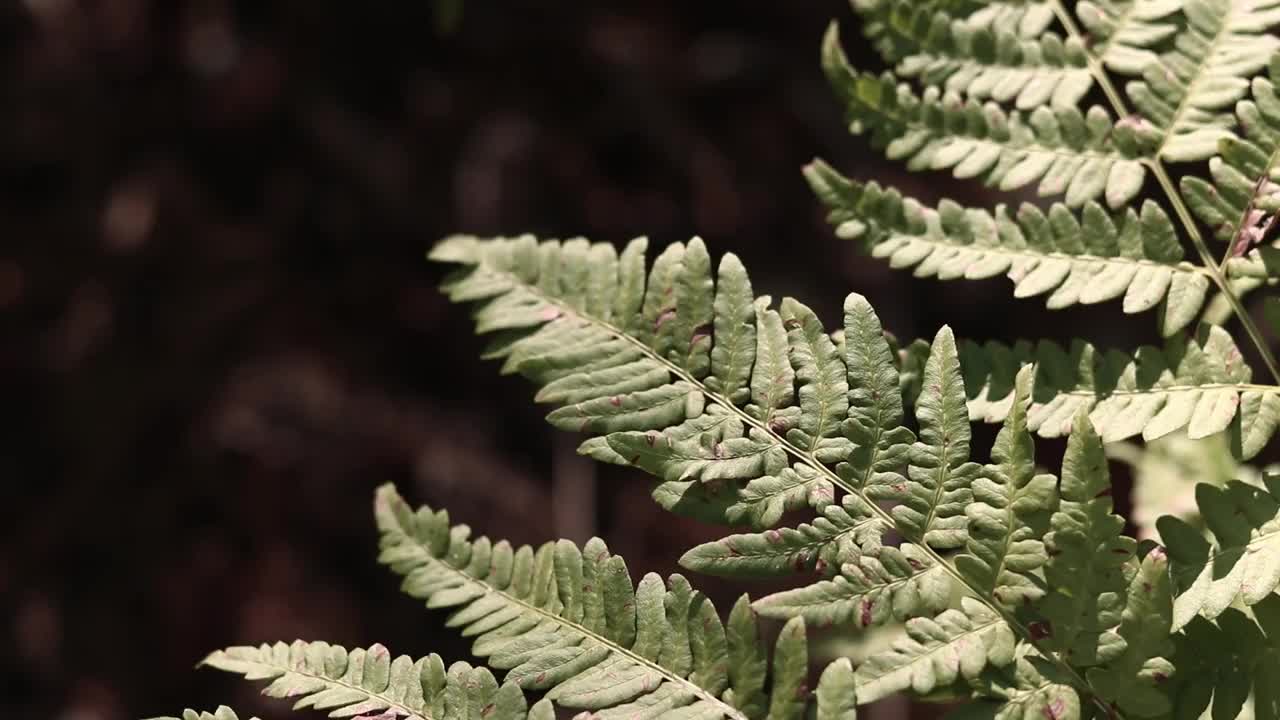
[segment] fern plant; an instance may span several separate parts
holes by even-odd
[[[471,535],[443,510],[412,508],[388,485],[374,499],[383,563],[402,578],[403,591],[435,608],[452,608],[448,625],[470,639],[481,666],[306,642],[232,648],[209,655],[204,664],[270,683],[264,692],[342,717],[553,718],[558,707],[596,718],[855,718],[858,707],[895,693],[958,705],[955,718],[1280,718],[1280,476],[1250,470],[1229,481],[1208,472],[1169,516],[1143,515],[1140,542],[1113,509],[1108,451],[1145,468],[1142,446],[1118,441],[1212,442],[1244,461],[1266,449],[1280,422],[1280,370],[1244,299],[1280,277],[1271,230],[1280,207],[1280,44],[1280,0],[1097,0],[1091,1],[853,0],[864,32],[892,70],[880,74],[851,68],[834,24],[823,43],[822,64],[853,130],[915,171],[946,170],[1004,193],[1032,186],[1046,202],[969,209],[946,199],[934,207],[873,182],[849,179],[819,160],[804,171],[839,234],[895,267],[944,280],[1010,277],[1016,298],[1047,295],[1049,309],[1121,299],[1126,314],[1155,310],[1164,345],[1102,350],[1086,341],[983,342],[940,329],[933,338],[896,346],[866,297],[850,293],[835,331],[797,299],[757,296],[743,264],[730,252],[714,260],[701,238],[666,246],[649,263],[645,238],[626,244],[457,236],[437,244],[429,259],[456,266],[443,287],[453,301],[473,304],[477,332],[491,337],[482,356],[532,381],[554,427],[586,435],[581,454],[652,475],[652,497],[663,509],[725,528],[722,538],[690,549],[679,562],[692,573],[740,579],[794,577],[798,587],[739,602],[725,616],[682,575],[634,577],[601,539],[522,547]],[[857,632],[876,626],[899,628],[896,640],[866,657],[809,668],[808,633],[837,626]],[[1035,436],[1068,438],[1058,474],[1037,465]],[[1002,424],[988,459],[971,452],[972,421]],[[1258,380],[1226,327],[1235,319],[1266,367]],[[776,642],[766,643],[761,624],[782,623]]]

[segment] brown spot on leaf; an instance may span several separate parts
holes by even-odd
[[[1054,700],[1042,708],[1042,713],[1047,720],[1058,720],[1063,717],[1066,709],[1063,700],[1059,698]]]

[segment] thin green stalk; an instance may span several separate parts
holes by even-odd
[[[1212,271],[1210,276],[1230,305],[1253,343],[1258,350],[1270,374],[1276,382],[1280,384],[1280,369],[1275,356],[1265,338],[1238,296],[1231,289],[1221,269],[1212,256],[1194,220],[1163,165],[1158,158],[1148,162],[1159,183],[1166,193],[1204,265]]]

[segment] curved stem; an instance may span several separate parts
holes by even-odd
[[[1237,295],[1230,287],[1221,268],[1210,252],[1200,231],[1181,196],[1177,191],[1162,162],[1157,158],[1148,162],[1159,183],[1169,198],[1204,266],[1210,270],[1210,276],[1228,302],[1260,354],[1270,374],[1276,382],[1280,384],[1280,369],[1275,356],[1261,331]]]

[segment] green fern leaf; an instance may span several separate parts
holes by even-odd
[[[848,625],[865,628],[917,616],[934,614],[946,608],[951,599],[954,583],[942,567],[918,546],[906,542],[899,547],[877,546],[848,550],[838,576],[801,587],[776,593],[757,600],[753,607],[762,616],[774,618],[802,617],[813,626]]]
[[[996,18],[986,15],[968,23],[932,5],[900,1],[885,8],[873,11],[887,21],[880,26],[899,36],[889,46],[894,53],[903,56],[894,69],[899,76],[916,78],[925,85],[938,86],[979,100],[989,98],[998,102],[1015,104],[1019,109],[1031,109],[1046,104],[1056,107],[1075,107],[1092,86],[1093,79],[1087,66],[1087,56],[1081,43],[1044,32],[1032,37],[1024,37],[1002,25],[985,22]],[[1042,9],[1033,24],[1044,22]]]
[[[1235,110],[1241,130],[1247,139],[1225,138],[1218,144],[1219,155],[1211,159],[1209,167],[1212,183],[1195,176],[1184,177],[1181,182],[1181,191],[1198,218],[1213,230],[1219,240],[1232,243],[1234,254],[1243,255],[1263,239],[1265,223],[1275,213],[1280,189],[1275,180],[1280,179],[1280,96],[1276,91],[1275,82],[1280,79],[1280,55],[1271,64],[1270,79],[1259,77],[1252,80],[1252,99],[1239,102]],[[1248,265],[1261,265],[1262,275],[1274,275],[1261,258],[1255,258]]]
[[[773,662],[771,699],[768,716],[769,720],[801,720],[808,705],[809,693],[806,683],[808,675],[808,651],[804,620],[797,617],[787,622],[778,636]]]
[[[1184,0],[1085,0],[1076,4],[1075,12],[1091,39],[1089,50],[1108,68],[1124,75],[1138,75],[1159,58],[1153,49],[1176,34],[1179,28],[1175,18]]]
[[[725,577],[765,577],[813,571],[824,574],[839,569],[845,559],[866,544],[879,545],[888,525],[856,496],[846,495],[840,504],[832,504],[822,508],[822,516],[794,528],[771,529],[760,533],[738,534],[700,545],[688,551],[680,559],[681,566],[696,572]]]
[[[1154,202],[1144,204],[1141,214],[1131,210],[1114,219],[1096,203],[1086,203],[1079,217],[1059,203],[1046,215],[1034,206],[1024,204],[1013,218],[1005,206],[997,206],[995,213],[964,208],[945,200],[936,209],[927,208],[893,190],[849,180],[819,160],[804,169],[811,187],[830,210],[829,218],[841,238],[861,240],[873,256],[886,259],[892,268],[912,268],[915,276],[975,280],[1004,274],[1014,281],[1016,298],[1048,294],[1047,307],[1055,309],[1122,298],[1125,313],[1144,312],[1164,302],[1161,317],[1164,335],[1173,335],[1196,319],[1210,284],[1208,271],[1185,262],[1172,221]]]
[[[935,338],[923,377],[924,388],[916,404],[920,440],[911,447],[907,482],[874,486],[869,491],[874,498],[899,501],[892,511],[896,525],[908,539],[940,548],[955,548],[963,545],[967,535],[965,508],[972,500],[972,484],[980,468],[969,460],[970,429],[964,388],[954,338],[949,328],[944,327]]]
[[[180,720],[239,720],[237,714],[230,708],[226,706],[219,706],[214,713],[204,712],[199,712],[189,709],[185,710]],[[158,717],[150,720],[179,720],[179,718],[167,717]],[[256,717],[251,720],[259,720]]]
[[[907,637],[885,652],[874,655],[859,667],[855,674],[858,703],[868,703],[909,688],[919,693],[928,693],[936,689],[946,687],[959,680],[976,678],[988,666],[999,668],[1014,661],[1015,636],[1009,626],[1000,616],[973,600],[966,598],[961,609],[947,610],[933,619],[915,618],[907,622]]]
[[[460,661],[447,669],[437,654],[415,661],[404,655],[394,659],[381,644],[351,651],[322,642],[295,642],[253,647],[235,647],[212,653],[201,664],[256,680],[273,680],[262,692],[271,697],[298,698],[293,709],[311,708],[330,711],[331,716],[366,716],[383,715],[411,720],[463,720],[486,712],[488,717],[506,720],[551,718],[549,703],[541,702],[530,711],[520,687],[510,681],[500,686],[487,668],[474,668]]]
[[[1224,434],[1198,440],[1189,440],[1184,434],[1176,433],[1139,447],[1135,444],[1117,443],[1107,447],[1108,457],[1130,464],[1133,488],[1130,521],[1137,526],[1137,539],[1156,539],[1156,522],[1165,515],[1173,515],[1198,526],[1202,525],[1195,497],[1195,485],[1202,482],[1222,487],[1235,478],[1261,485],[1261,471],[1254,467],[1240,463],[1232,456],[1228,436]]]
[[[1052,672],[1048,672],[1048,678],[1041,670],[1048,670],[1043,658],[1034,654],[1025,646],[1020,646],[1014,663],[998,673],[990,673],[979,681],[978,686],[982,695],[996,699],[1000,702],[978,702],[963,708],[952,716],[948,716],[948,720],[976,720],[980,718],[988,720],[1079,720],[1082,716],[1081,699],[1075,689]]]
[[[1120,623],[1115,632],[1124,644],[1124,650],[1106,665],[1088,669],[1087,680],[1100,696],[1127,713],[1137,717],[1160,717],[1172,708],[1161,686],[1174,672],[1173,665],[1163,656],[1172,654],[1173,649],[1169,638],[1173,613],[1168,559],[1163,548],[1157,547],[1149,551],[1130,581]]]
[[[736,535],[695,548],[684,557],[685,565],[724,575],[762,575],[815,570],[829,579],[761,599],[753,610],[768,617],[867,626],[910,617],[919,642],[934,637],[912,669],[899,672],[889,660],[879,666],[890,679],[872,684],[886,689],[937,660],[937,677],[955,679],[962,654],[964,674],[1012,662],[1013,637],[1034,648],[1044,640],[1002,608],[980,572],[960,572],[939,551],[965,547],[975,556],[1000,544],[981,512],[968,516],[976,480],[991,474],[979,500],[992,510],[1013,507],[1013,523],[1038,522],[1027,534],[1010,524],[1004,551],[993,582],[1014,594],[1027,593],[1041,561],[1027,556],[1053,503],[1038,492],[1051,486],[1031,472],[1030,448],[1017,419],[1003,435],[995,466],[988,469],[969,461],[969,397],[955,340],[948,328],[900,374],[879,321],[865,299],[853,294],[845,302],[845,328],[830,337],[807,308],[789,299],[772,311],[768,297],[750,301],[745,273],[707,284],[709,262],[699,240],[663,253],[650,272],[644,328],[628,330],[566,303],[569,291],[544,280],[527,258],[561,257],[563,245],[454,237],[432,255],[468,266],[445,286],[454,298],[480,298],[480,329],[497,320],[494,305],[523,319],[489,354],[503,359],[505,367],[562,392],[575,391],[572,404],[553,411],[548,419],[566,429],[607,433],[584,443],[583,452],[606,461],[639,466],[660,479],[655,498],[677,512],[765,529],[778,522],[784,511],[809,507],[821,518],[800,528]],[[449,575],[444,587],[410,574],[411,591],[441,605],[465,604],[493,594]],[[716,327],[725,327],[737,349],[730,399],[710,382],[730,375],[718,361]],[[705,308],[712,307],[709,374],[699,378],[701,362],[686,362],[708,322]],[[667,371],[621,393],[613,389],[634,363]],[[666,590],[655,575],[636,592],[638,606],[661,593],[689,593],[682,578]],[[627,708],[639,710],[672,696],[688,696],[676,672],[662,690]],[[914,402],[919,438],[904,426],[903,386],[919,386]],[[554,608],[554,581],[546,580],[523,592],[542,593],[534,606]],[[527,553],[529,566],[552,568],[561,561],[548,549]],[[556,264],[558,278],[597,253],[588,248]],[[595,391],[577,375],[612,372],[610,389]],[[928,619],[949,605],[957,588],[973,594],[960,609]],[[909,541],[900,547],[884,546],[882,536],[891,527]],[[735,689],[722,698],[752,697],[753,708],[762,705],[757,690]],[[973,639],[1001,643],[975,661]],[[681,307],[694,307],[697,323],[680,322]],[[500,669],[528,658],[494,656]],[[780,448],[790,465],[780,469],[772,459]],[[950,679],[922,692],[951,692]],[[947,630],[969,625],[975,630],[950,637]],[[489,642],[476,647],[481,657],[492,654]],[[1016,505],[1002,505],[1007,491],[1014,491]],[[877,674],[876,665],[865,665],[857,672]],[[1093,693],[1062,667],[1086,695]],[[789,713],[795,708],[786,702],[774,710]],[[742,679],[754,687],[755,670]],[[636,639],[637,648],[659,647]],[[1030,428],[1034,402],[1025,411]],[[557,688],[549,696],[564,701]]]
[[[981,178],[985,184],[1011,192],[1037,181],[1040,196],[1063,195],[1069,207],[1078,207],[1105,194],[1111,207],[1124,206],[1139,193],[1147,170],[1137,159],[1144,150],[1133,133],[1117,132],[1109,113],[1096,105],[1084,114],[1073,106],[1056,110],[1041,105],[1025,117],[1019,112],[1008,114],[992,101],[984,105],[929,87],[921,98],[889,73],[878,77],[851,69],[840,45],[836,24],[830,26],[823,45],[823,66],[832,87],[843,101],[852,132],[869,132],[875,145],[882,148],[889,159],[905,160],[912,171],[950,169],[958,179]]]
[[[1107,462],[1101,440],[1082,410],[1076,417],[1063,461],[1059,507],[1051,519],[1051,530],[1045,537],[1048,559],[1044,569],[1046,582],[1052,590],[1041,604],[1040,611],[1049,624],[1045,629],[1047,647],[1062,653],[1073,665],[1086,667],[1113,660],[1123,646],[1122,639],[1112,630],[1120,623],[1125,595],[1125,570],[1135,556],[1136,542],[1123,534],[1125,519],[1112,514],[1111,487]]]
[[[1169,338],[1163,349],[1145,345],[1132,354],[1101,350],[1077,340],[1068,349],[1046,340],[1035,344],[1020,342],[1010,346],[999,343],[963,343],[960,350],[971,418],[1000,423],[1007,415],[1013,398],[1014,377],[1022,365],[1034,364],[1036,371],[1027,427],[1044,438],[1063,437],[1072,427],[1075,414],[1083,407],[1106,443],[1140,435],[1149,441],[1185,428],[1193,440],[1230,430],[1234,452],[1245,460],[1260,451],[1274,433],[1280,416],[1280,388],[1250,383],[1251,372],[1230,336],[1221,327],[1205,327],[1194,337]]]
[[[413,512],[389,485],[379,490],[376,506],[382,549],[380,560],[405,577],[403,590],[431,607],[456,609],[446,624],[474,638],[472,652],[506,674],[506,681],[528,690],[547,690],[546,698],[560,706],[588,710],[600,718],[629,717],[636,713],[670,716],[747,718],[759,692],[753,675],[745,676],[746,686],[731,688],[730,659],[747,652],[741,626],[727,634],[712,605],[677,574],[665,582],[651,573],[633,588],[625,563],[596,538],[581,549],[567,541],[516,550],[505,542],[492,543],[486,538],[470,541],[467,526],[450,526],[447,513],[423,508]],[[780,638],[774,664],[772,707],[790,718],[796,694],[794,676],[804,673],[803,624],[798,624]]]
[[[838,475],[860,491],[873,486],[892,485],[900,480],[899,469],[905,466],[910,446],[915,439],[914,434],[902,425],[905,416],[898,373],[894,363],[894,357],[878,317],[865,297],[852,293],[845,301],[843,335],[845,364],[848,372],[849,416],[842,429],[854,446],[846,461],[837,465]]]
[[[856,698],[855,675],[852,665],[848,658],[839,658],[825,668],[820,678],[816,692],[817,706],[817,720],[856,720]]]
[[[1231,137],[1234,120],[1228,110],[1249,91],[1248,77],[1263,69],[1280,45],[1280,39],[1267,32],[1280,21],[1280,4],[1272,0],[1184,0],[1182,10],[1187,23],[1177,41],[1159,60],[1144,67],[1142,78],[1128,84],[1125,90],[1141,116],[1159,131],[1161,139],[1156,156],[1173,162],[1188,162],[1208,159],[1217,151],[1219,141]]]
[[[1174,628],[1181,628],[1198,615],[1212,619],[1234,604],[1252,606],[1269,596],[1280,584],[1280,476],[1267,475],[1261,487],[1234,481],[1221,488],[1203,483],[1196,487],[1196,500],[1205,523],[1217,542],[1212,545],[1187,523],[1172,516],[1162,518],[1156,523],[1161,537],[1168,546],[1178,595],[1174,606]]]
[[[992,457],[998,464],[988,466],[973,484],[974,502],[965,509],[969,529],[966,553],[956,557],[955,566],[980,589],[1010,610],[1037,600],[1045,593],[1037,573],[1048,558],[1041,540],[1048,528],[1049,515],[1054,511],[1057,500],[1057,479],[1052,475],[1036,473],[1033,440],[1026,427],[1026,412],[1030,399],[1031,370],[1025,367],[1018,375],[1016,393],[1012,408],[993,446]]]
[[[730,614],[726,629],[728,656],[729,689],[724,692],[724,700],[742,710],[743,714],[754,720],[765,716],[768,699],[765,690],[767,667],[766,648],[760,643],[758,621],[747,595],[743,595],[736,602]]]
[[[1033,39],[1042,35],[1053,22],[1053,13],[1049,3],[1017,0],[919,0],[915,2],[904,2],[900,0],[853,0],[852,5],[861,17],[864,32],[887,62],[896,63],[911,54],[919,52],[925,44],[927,35],[934,22],[940,22],[938,12],[946,13],[941,18],[954,17],[969,30],[999,28],[1012,31],[1020,38]]]
[[[1227,610],[1213,622],[1196,617],[1175,638],[1177,649],[1173,661],[1179,672],[1173,677],[1168,693],[1176,710],[1188,717],[1239,718],[1275,718],[1280,710],[1280,696],[1273,681],[1280,671],[1280,597],[1270,595],[1252,608],[1250,615],[1233,608]]]

